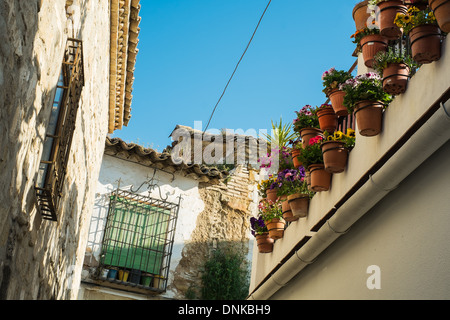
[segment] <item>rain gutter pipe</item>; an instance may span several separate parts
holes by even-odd
[[[425,112],[385,154],[355,185],[336,205],[327,215],[329,219],[325,221],[315,234],[299,249],[295,251],[264,280],[246,299],[251,300],[264,300],[268,299],[308,265],[314,262],[319,255],[338,238],[349,230],[351,226],[390,192],[394,189],[409,175],[436,151],[450,139],[450,91],[449,87],[442,96]]]

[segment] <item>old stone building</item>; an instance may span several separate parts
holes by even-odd
[[[133,143],[127,143],[119,138],[107,138],[105,151],[97,187],[85,257],[79,299],[173,299],[202,298],[199,290],[202,286],[201,277],[204,266],[212,251],[220,246],[232,247],[250,258],[252,243],[249,230],[249,217],[256,215],[258,196],[256,186],[259,172],[250,166],[239,165],[228,171],[203,164],[176,162],[169,152],[159,153],[152,149],[147,149]],[[162,216],[158,210],[170,209]],[[154,244],[162,240],[160,248]],[[138,275],[131,279],[133,272]]]
[[[107,134],[128,124],[130,117],[134,65],[136,57],[139,28],[139,0],[102,0],[98,1],[78,0],[0,0],[0,181],[2,185],[0,192],[0,299],[75,299],[77,295],[93,202]]]

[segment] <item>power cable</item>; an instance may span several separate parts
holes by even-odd
[[[269,0],[269,1],[259,20],[257,25],[246,47],[237,64],[234,69],[234,70],[227,83],[223,91],[214,108],[212,112],[208,122],[204,130],[204,132],[208,129],[209,125],[218,105],[219,104],[227,89],[239,65],[247,51],[255,35],[264,16],[272,0]]]

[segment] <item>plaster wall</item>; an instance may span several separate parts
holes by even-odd
[[[93,257],[97,262],[100,261],[101,246],[109,205],[109,194],[116,189],[120,182],[120,188],[128,190],[131,188],[141,194],[160,199],[161,197],[166,198],[168,202],[178,203],[180,195],[182,198],[179,209],[173,248],[170,265],[169,278],[168,283],[170,284],[173,280],[174,271],[182,257],[182,251],[184,246],[191,238],[192,233],[196,227],[197,217],[203,210],[205,206],[199,194],[198,182],[192,179],[186,178],[176,174],[174,175],[170,174],[144,166],[135,163],[129,162],[107,155],[105,155],[103,160],[97,185],[94,204],[87,245]],[[161,196],[157,187],[153,189],[149,195],[147,191],[147,185],[145,184],[138,190],[139,186],[150,178],[152,178],[155,172],[154,181],[160,186]],[[176,292],[170,291],[170,285],[168,289],[163,295],[165,298],[173,298]],[[85,272],[83,278],[85,279],[90,276]],[[86,259],[92,259],[88,255]]]
[[[393,191],[382,200],[349,230],[322,253],[314,263],[308,266],[290,282],[271,297],[271,299],[399,299],[450,299],[450,253],[447,245],[450,241],[449,227],[450,223],[448,191],[450,187],[448,160],[450,156],[450,142],[447,142]]]
[[[398,95],[386,109],[383,115],[382,131],[379,135],[372,137],[360,136],[356,126],[356,144],[350,153],[346,170],[338,174],[333,174],[331,187],[329,191],[316,193],[310,203],[308,216],[293,223],[286,229],[284,238],[275,242],[273,252],[269,254],[259,254],[255,249],[253,255],[253,263],[251,287],[250,292],[271,272],[294,247],[303,238],[310,235],[314,227],[357,182],[397,141],[450,86],[450,79],[448,75],[450,71],[450,54],[448,48],[448,41],[443,41],[441,60],[426,65],[423,65],[411,79],[408,84],[407,90],[403,95]],[[359,56],[358,74],[370,71],[362,64]]]

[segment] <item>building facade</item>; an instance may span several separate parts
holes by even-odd
[[[128,124],[137,40],[139,1],[117,0],[88,1],[82,0],[28,1],[0,0],[0,148],[0,180],[3,186],[0,193],[0,299],[75,299],[77,295],[92,208],[107,134]]]
[[[133,299],[140,300],[201,298],[200,292],[203,267],[211,252],[221,245],[233,246],[240,252],[250,253],[252,244],[249,235],[249,217],[255,215],[257,197],[256,188],[257,172],[244,166],[237,167],[230,172],[201,164],[175,163],[169,153],[159,153],[132,143],[126,143],[118,138],[107,138],[105,151],[98,183],[86,250],[79,299]]]
[[[317,193],[311,201],[307,217],[290,224],[283,238],[275,242],[273,253],[261,254],[254,250],[251,290],[248,299],[276,299],[287,300],[302,299],[450,299],[450,277],[447,271],[450,265],[450,256],[446,246],[449,241],[449,199],[447,195],[450,188],[448,161],[450,154],[450,80],[448,76],[450,69],[450,56],[447,39],[442,42],[442,56],[440,60],[420,67],[415,75],[409,80],[406,92],[396,96],[383,113],[382,133],[374,137],[364,137],[357,133],[355,146],[350,153],[346,170],[339,174],[333,174],[329,191]],[[371,71],[365,67],[360,54],[358,61],[358,74]]]

